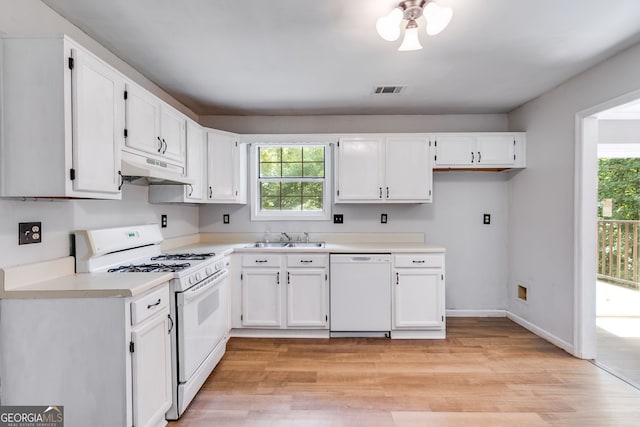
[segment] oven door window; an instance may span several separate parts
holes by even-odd
[[[178,340],[178,366],[179,382],[186,382],[216,346],[225,336],[228,332],[227,289],[226,273],[213,282],[196,290],[197,285],[189,290],[177,294],[178,304],[177,310],[178,322],[177,336]]]

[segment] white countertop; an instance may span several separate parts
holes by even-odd
[[[172,279],[172,273],[83,273],[75,274],[75,264],[73,256],[54,260],[0,269],[0,298],[89,298],[112,297],[134,297],[141,294]],[[193,243],[167,250],[166,252],[178,251],[211,252],[221,255],[228,255],[234,252],[242,253],[275,252],[294,253],[299,252],[312,253],[445,253],[445,248],[414,242],[388,242],[380,243],[374,242],[342,243],[338,244],[326,243],[324,247],[285,248],[281,247],[263,248],[249,247],[252,242],[239,243]]]
[[[324,247],[295,247],[291,248],[283,247],[275,247],[263,248],[249,247],[251,243],[238,244],[233,246],[233,252],[296,252],[333,253],[438,253],[445,252],[445,248],[429,245],[422,243],[404,242],[392,243],[394,242],[374,243],[365,243],[342,243],[338,244],[326,243]]]
[[[153,288],[169,281],[174,276],[170,273],[86,273],[74,274],[74,257],[66,257],[55,260],[0,269],[0,298],[6,299],[11,298],[25,299],[30,298],[93,298],[116,297],[133,297],[140,295]]]

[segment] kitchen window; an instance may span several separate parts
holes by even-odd
[[[328,220],[330,216],[330,194],[328,182],[330,167],[329,145],[308,143],[292,144],[265,144],[252,144],[252,168],[254,179],[252,179],[252,220]]]

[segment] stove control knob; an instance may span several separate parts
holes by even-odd
[[[199,281],[202,279],[201,273],[199,272],[197,272],[196,275],[196,280]]]
[[[190,276],[189,279],[189,284],[193,285],[195,282],[195,278],[192,276]]]
[[[213,270],[209,267],[206,268],[206,273],[207,275],[211,275],[213,272]]]

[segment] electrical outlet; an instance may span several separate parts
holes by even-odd
[[[161,215],[161,228],[166,228],[168,223],[167,215],[166,214],[162,214],[164,215]]]
[[[38,243],[41,243],[42,227],[40,222],[28,222],[26,223],[19,223],[19,245]]]
[[[343,214],[334,214],[333,219],[334,224],[342,224],[343,222]]]
[[[491,215],[489,214],[484,214],[483,217],[483,224],[489,225],[491,222]]]
[[[229,224],[230,222],[230,215],[228,214],[223,214],[223,224]]]
[[[386,224],[387,222],[387,214],[383,213],[382,212],[380,221],[382,224]]]

